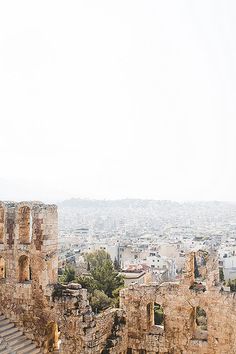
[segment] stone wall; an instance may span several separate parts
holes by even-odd
[[[47,205],[40,203],[17,203],[7,202],[0,205],[0,220],[2,236],[0,238],[0,256],[5,262],[5,268],[4,275],[0,280],[0,311],[15,322],[20,327],[22,327],[29,337],[34,338],[41,344],[44,342],[45,330],[45,325],[47,322],[47,301],[44,294],[47,285],[57,283],[57,208],[53,205]]]
[[[210,260],[206,267],[206,272],[207,280],[205,288],[192,287],[194,280],[194,275],[190,272],[194,272],[193,259],[194,254],[190,254],[186,263],[186,268],[182,282],[178,283],[165,283],[159,286],[154,284],[147,286],[131,286],[127,289],[122,290],[121,295],[121,307],[126,313],[128,337],[127,347],[132,354],[153,354],[157,353],[162,354],[192,354],[196,353],[207,354],[225,354],[236,353],[236,329],[234,325],[236,318],[236,299],[233,293],[227,293],[223,292],[218,281],[218,265],[214,257]],[[164,328],[150,323],[147,308],[155,303],[160,304],[164,311]],[[201,330],[196,323],[196,308],[204,309],[207,315],[207,330]]]
[[[126,343],[125,338],[126,329],[123,311],[119,309],[109,309],[98,315],[94,315],[87,299],[87,290],[82,288],[80,284],[75,284],[71,283],[67,285],[59,284],[50,289],[48,287],[49,295],[49,301],[54,322],[56,321],[60,330],[60,337],[61,343],[59,352],[68,354],[77,353],[91,354],[110,353],[119,354],[126,351]]]
[[[87,290],[81,288],[80,284],[71,284],[64,286],[57,283],[58,259],[58,252],[57,207],[53,205],[47,205],[40,203],[17,203],[9,202],[0,204],[0,312],[13,321],[23,330],[28,337],[33,339],[48,353],[60,348],[60,353],[67,354],[78,353],[91,354],[108,353],[111,347],[114,354],[121,354],[119,347],[125,332],[125,321],[121,310],[115,309],[110,309],[97,316],[93,313],[87,299]],[[122,348],[124,353],[126,348],[124,343]]]
[[[12,320],[31,338],[44,348],[46,354],[58,349],[61,354],[198,354],[236,354],[236,299],[233,293],[227,293],[222,290],[218,277],[218,261],[215,255],[205,257],[208,263],[200,265],[200,272],[203,276],[204,282],[195,278],[196,259],[201,259],[202,253],[191,253],[187,258],[182,280],[178,282],[144,285],[132,285],[120,292],[120,309],[109,309],[98,315],[93,314],[87,298],[87,290],[76,284],[61,285],[57,283],[58,256],[57,251],[57,206],[38,203],[9,203],[0,203],[0,312]],[[158,304],[164,311],[164,326],[155,324],[154,304]]]

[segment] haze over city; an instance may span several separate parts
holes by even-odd
[[[0,61],[1,127],[0,134],[1,160],[0,189],[1,199],[56,201],[73,197],[106,199],[139,198],[186,200],[236,200],[235,133],[236,129],[235,108],[236,5],[234,1],[134,1],[72,1],[66,4],[61,1],[40,2],[24,1],[3,1],[0,6]]]
[[[87,0],[55,1],[9,0],[0,2],[0,141],[1,161],[0,184],[0,354],[236,354],[236,159],[236,2],[232,0],[119,0]]]

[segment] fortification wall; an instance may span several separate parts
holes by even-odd
[[[0,312],[13,321],[23,330],[28,337],[33,339],[48,353],[59,348],[60,343],[60,353],[65,354],[93,354],[108,353],[111,347],[114,354],[121,354],[119,347],[125,335],[125,323],[122,312],[117,309],[109,309],[103,314],[95,316],[92,311],[87,298],[87,290],[81,288],[80,284],[71,284],[64,286],[57,284],[58,256],[58,226],[57,207],[53,205],[47,205],[40,203],[30,203],[26,202],[18,203],[9,202],[0,204]]]
[[[37,341],[40,346],[44,347],[44,352],[49,353],[60,348],[60,353],[65,354],[208,354],[236,354],[236,299],[233,293],[227,293],[222,290],[218,277],[218,264],[216,256],[209,257],[202,251],[190,254],[186,262],[182,281],[178,283],[171,283],[144,285],[132,285],[120,292],[121,309],[109,309],[95,316],[91,309],[87,296],[87,290],[76,284],[61,285],[57,283],[58,256],[57,251],[57,206],[38,203],[9,203],[0,203],[0,311],[21,327],[28,337]],[[155,321],[156,308],[163,310],[163,323],[159,324]],[[204,283],[196,279],[200,272]],[[201,262],[197,270],[197,261]]]
[[[236,318],[236,299],[233,293],[227,293],[222,290],[217,277],[218,267],[214,257],[210,259],[206,267],[206,285],[202,287],[202,284],[193,286],[194,280],[194,269],[193,254],[190,254],[186,263],[186,267],[183,280],[179,283],[165,283],[161,285],[151,285],[131,286],[127,289],[121,290],[121,307],[126,313],[128,337],[128,341],[127,346],[129,354],[152,354],[156,353],[163,354],[194,354],[192,353],[211,354],[236,353],[236,329],[234,325]],[[150,310],[154,305],[154,303],[161,305],[164,312],[164,320],[163,327],[154,324],[150,319]],[[207,330],[201,330],[196,323],[196,308],[202,309],[206,312],[207,324]]]
[[[57,248],[57,207],[54,205],[47,205],[40,203],[30,203],[26,202],[18,203],[8,202],[0,204],[0,260],[2,265],[0,283],[0,311],[15,322],[18,327],[22,327],[28,336],[37,340],[40,344],[44,341],[45,331],[45,326],[48,320],[48,316],[47,301],[44,294],[47,285],[52,284],[57,282],[57,265],[58,261]]]

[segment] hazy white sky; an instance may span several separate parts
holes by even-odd
[[[152,0],[36,1],[9,1],[0,2],[0,144],[1,158],[0,181],[0,199],[61,199],[69,197],[114,198],[132,197],[166,199],[203,199],[236,200],[236,4],[234,0],[170,1]]]

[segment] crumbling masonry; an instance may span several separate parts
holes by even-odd
[[[45,353],[56,352],[66,354],[193,354],[225,354],[236,353],[236,300],[233,293],[223,291],[218,278],[218,265],[217,258],[204,255],[206,262],[198,266],[206,281],[198,283],[196,276],[196,257],[204,258],[202,254],[189,254],[182,281],[174,283],[153,284],[146,286],[131,285],[128,289],[122,290],[120,296],[120,309],[109,309],[98,315],[94,315],[87,299],[87,291],[78,284],[61,285],[57,283],[57,266],[58,262],[57,247],[57,209],[55,205],[47,205],[40,203],[18,203],[6,202],[0,204],[0,312],[13,321],[31,339],[35,340]],[[163,320],[161,324],[155,321],[155,304],[163,310]]]
[[[44,348],[45,353],[55,352],[60,348],[59,353],[70,354],[82,353],[89,354],[106,353],[114,342],[121,348],[122,353],[125,353],[125,341],[121,343],[121,334],[125,326],[125,322],[122,311],[118,309],[110,309],[103,314],[95,317],[87,299],[87,290],[82,288],[79,284],[71,284],[64,286],[57,284],[58,258],[58,219],[56,206],[32,202],[33,203],[24,202],[20,203],[2,202],[0,206],[0,312],[15,323],[30,339],[34,339],[40,347]]]

